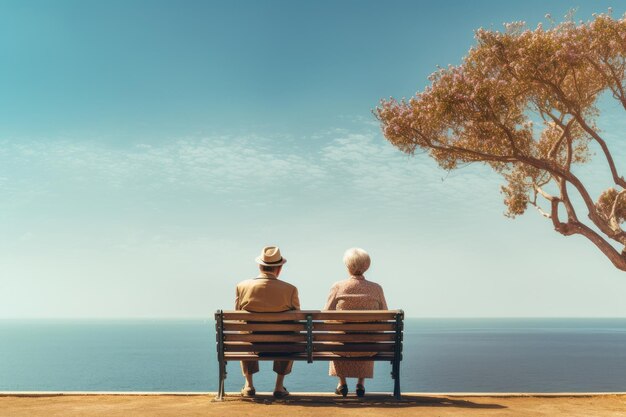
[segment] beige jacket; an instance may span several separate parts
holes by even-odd
[[[236,290],[235,309],[256,312],[279,312],[291,310],[300,310],[300,303],[297,288],[287,282],[279,280],[274,274],[268,273],[261,273],[258,277],[241,282],[237,285]]]

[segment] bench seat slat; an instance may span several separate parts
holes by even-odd
[[[306,334],[303,333],[299,334],[234,334],[225,334],[224,337],[225,342],[239,341],[242,342],[306,342],[307,338]]]
[[[395,334],[391,333],[354,333],[350,334],[338,333],[313,333],[313,342],[360,342],[364,343],[373,342],[395,341]],[[226,333],[224,336],[224,342],[306,342],[307,338],[306,334],[302,333],[298,334],[260,334],[238,333]]]
[[[313,341],[326,342],[360,342],[364,343],[373,342],[395,341],[395,334],[391,333],[353,333],[349,334],[337,333],[313,333]]]
[[[394,354],[385,352],[379,353],[373,356],[361,357],[348,357],[342,356],[329,352],[315,352],[313,355],[313,360],[318,361],[328,361],[332,360],[347,361],[390,361],[394,359]],[[225,353],[225,359],[231,361],[259,360],[260,361],[286,360],[305,361],[307,360],[307,355],[299,353],[281,356],[261,356],[250,353]]]
[[[260,352],[267,353],[300,352],[306,352],[306,343],[271,343],[255,342],[251,343],[245,342],[224,342],[224,352]],[[326,343],[317,343],[313,342],[313,352],[393,352],[395,348],[395,343],[387,343],[383,342],[377,343],[334,343],[330,342]]]
[[[306,323],[302,322],[290,323],[247,323],[243,321],[232,321],[224,323],[224,332],[260,331],[283,332],[306,331]],[[392,332],[396,330],[396,323],[383,323],[379,322],[371,323],[362,322],[358,323],[318,322],[313,322],[313,331],[379,331]]]
[[[306,331],[306,323],[295,323],[291,324],[281,323],[248,323],[239,321],[237,322],[224,322],[224,331],[228,332],[235,331],[270,331],[274,332],[287,331]]]
[[[313,320],[339,320],[351,322],[385,321],[389,321],[394,320],[397,313],[396,311],[361,311],[352,310],[348,311],[323,311],[312,315]]]
[[[237,311],[223,311],[223,320],[239,320],[250,321],[259,320],[271,322],[278,321],[301,320],[306,320],[307,315],[311,315],[313,320],[346,320],[350,322],[386,320],[394,320],[398,311],[394,310],[383,311],[375,310],[371,311],[365,310],[335,311],[299,310],[295,311],[281,312],[267,314],[269,313],[260,313]]]
[[[326,343],[313,343],[313,351],[316,352],[394,352],[395,348],[395,343],[358,343],[352,344],[346,343],[342,344]]]
[[[332,322],[325,322],[317,323],[313,322],[313,331],[395,331],[395,323],[383,323],[379,322],[373,323],[354,323]]]
[[[306,343],[258,343],[236,342],[224,342],[224,352],[266,352],[270,353],[293,352],[306,352]]]
[[[306,322],[282,323],[248,323],[244,321],[226,321],[224,324],[224,332],[239,331],[306,331]],[[335,322],[313,322],[313,331],[395,331],[395,323],[375,322],[370,323],[366,322],[353,323]]]

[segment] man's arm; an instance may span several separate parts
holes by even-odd
[[[294,287],[294,289],[292,293],[291,305],[293,310],[300,310],[300,303],[298,295],[298,291],[297,288]]]

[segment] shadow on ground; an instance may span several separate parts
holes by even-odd
[[[416,396],[403,396],[402,400],[396,400],[392,397],[388,396],[367,396],[363,398],[353,397],[350,396],[345,398],[313,395],[295,395],[293,394],[286,399],[278,400],[274,399],[272,395],[258,395],[254,398],[232,397],[226,397],[225,401],[239,401],[266,404],[273,404],[318,407],[336,407],[338,406],[350,408],[398,408],[421,407],[447,407],[481,409],[503,409],[508,407],[499,404],[483,403],[478,403],[466,400],[444,397]]]

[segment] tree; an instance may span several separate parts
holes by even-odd
[[[593,21],[576,23],[571,19],[547,29],[540,25],[534,30],[527,30],[523,22],[507,23],[503,32],[480,29],[475,32],[477,43],[459,65],[440,69],[430,76],[430,86],[409,100],[382,100],[374,112],[388,141],[403,152],[412,155],[419,149],[426,152],[448,171],[470,163],[485,163],[504,178],[507,184],[502,187],[507,217],[522,215],[530,204],[551,221],[556,231],[566,236],[582,235],[600,249],[617,268],[626,271],[626,234],[621,225],[626,219],[626,181],[619,173],[608,146],[596,124],[599,113],[596,104],[601,93],[609,93],[626,111],[626,16],[616,20],[609,14],[594,15]],[[590,146],[597,146],[612,175],[611,186],[594,199],[583,182],[572,169],[590,160]],[[581,217],[584,210],[588,219]]]

